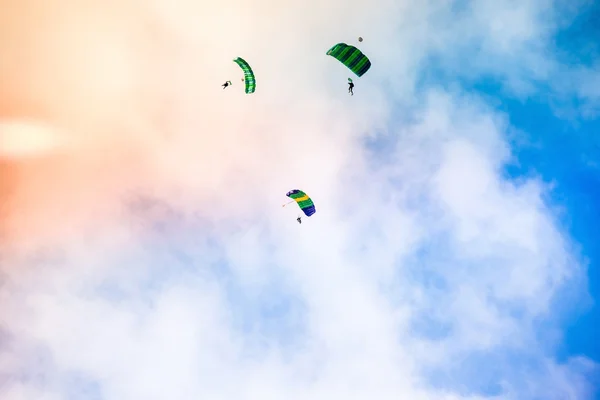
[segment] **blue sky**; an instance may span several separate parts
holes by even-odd
[[[596,206],[600,200],[600,177],[598,166],[594,164],[600,153],[597,143],[597,133],[600,128],[600,123],[596,122],[578,121],[577,126],[554,116],[549,106],[542,104],[522,105],[508,102],[506,108],[515,126],[532,133],[532,139],[539,144],[536,148],[520,148],[517,152],[518,165],[507,166],[507,173],[511,176],[518,177],[530,174],[539,174],[546,180],[556,184],[549,197],[551,202],[565,211],[558,210],[561,222],[576,242],[580,243],[582,256],[588,259],[588,272],[589,286],[592,302],[584,304],[584,309],[572,317],[566,332],[564,351],[570,354],[584,353],[597,360],[600,358],[600,346],[596,338],[600,335],[600,309],[596,303],[600,294],[600,274],[598,263],[600,252],[600,244],[597,239],[600,232],[597,225],[600,215],[600,209]]]
[[[558,356],[585,354],[596,361],[600,361],[600,309],[597,303],[600,292],[600,268],[598,262],[600,255],[600,229],[598,225],[600,216],[600,122],[593,116],[583,115],[579,107],[588,103],[577,95],[566,95],[554,92],[551,84],[541,82],[538,90],[530,96],[515,95],[503,85],[503,80],[488,76],[480,79],[456,79],[444,74],[438,63],[434,62],[422,72],[426,82],[448,87],[458,83],[465,91],[479,95],[498,111],[506,114],[509,122],[518,132],[512,143],[513,160],[504,167],[507,177],[517,180],[535,175],[554,186],[547,194],[547,201],[556,207],[556,217],[580,248],[581,255],[587,262],[588,283],[591,299],[582,299],[573,314],[566,317],[565,337]],[[600,6],[592,4],[580,7],[575,17],[568,26],[557,31],[554,37],[556,57],[564,64],[573,67],[594,67],[600,64],[600,27],[597,23],[600,12]],[[569,79],[569,76],[557,76],[556,79]],[[592,110],[599,108],[592,103]]]
[[[597,304],[600,293],[600,247],[598,222],[600,218],[600,173],[598,161],[600,157],[600,122],[593,118],[577,115],[577,107],[584,102],[576,97],[560,99],[566,109],[566,117],[561,113],[557,116],[552,94],[542,92],[530,99],[522,100],[503,95],[496,82],[483,82],[473,88],[502,102],[498,108],[508,114],[512,125],[526,133],[528,138],[533,144],[529,146],[521,144],[514,147],[516,158],[514,163],[506,167],[507,175],[517,178],[535,174],[556,185],[549,194],[549,201],[565,211],[559,211],[559,220],[581,247],[581,253],[588,261],[588,276],[591,301],[583,303],[583,309],[570,317],[566,330],[563,353],[568,354],[585,354],[596,360],[600,360],[600,344],[597,339],[600,335],[600,309]],[[600,9],[592,4],[581,12],[570,27],[559,32],[556,38],[556,43],[564,62],[573,65],[595,66],[600,62],[599,51],[600,27],[596,24]]]
[[[580,97],[576,92],[567,94],[556,91],[552,83],[532,80],[537,89],[527,95],[516,94],[504,85],[505,80],[491,75],[465,79],[446,73],[444,63],[434,56],[421,72],[420,87],[436,86],[463,91],[481,98],[489,105],[507,118],[511,128],[506,139],[511,143],[512,159],[503,166],[505,177],[518,182],[528,178],[537,178],[551,185],[544,198],[553,209],[556,220],[570,236],[586,268],[589,296],[583,295],[567,305],[558,303],[556,313],[563,329],[556,350],[556,359],[565,360],[571,356],[583,355],[595,361],[600,361],[600,308],[597,303],[600,295],[600,229],[598,225],[600,217],[600,124],[595,117],[598,107],[593,100]],[[554,55],[562,64],[571,67],[595,68],[600,62],[600,28],[597,23],[600,8],[593,3],[579,8],[575,17],[565,28],[557,30],[552,38]],[[374,162],[379,163],[389,155],[389,150],[394,141],[390,136],[365,141]],[[482,390],[491,394],[497,389],[492,386]],[[570,75],[554,77],[569,80]],[[594,381],[597,388],[600,381],[597,377]],[[444,330],[443,325],[437,325],[438,330]],[[540,335],[544,335],[542,323]]]

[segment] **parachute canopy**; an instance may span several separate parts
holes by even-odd
[[[256,84],[254,73],[248,63],[242,58],[238,57],[237,59],[232,60],[240,66],[244,73],[245,89],[245,93],[250,94],[255,92]]]
[[[338,43],[328,50],[326,54],[335,58],[347,67],[359,77],[365,74],[371,66],[370,60],[360,50],[353,46],[342,43]]]
[[[306,216],[310,216],[315,214],[316,210],[313,201],[303,191],[295,189],[288,192],[286,196],[291,198],[291,199],[295,200],[298,205],[302,210]]]

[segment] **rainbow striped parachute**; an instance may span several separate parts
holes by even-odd
[[[292,199],[297,203],[300,208],[304,213],[308,217],[316,213],[316,209],[312,200],[307,194],[300,190],[295,189],[288,192],[286,196]]]

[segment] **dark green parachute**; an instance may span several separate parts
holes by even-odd
[[[367,56],[364,55],[360,50],[353,46],[342,43],[338,43],[328,50],[326,54],[335,58],[347,67],[359,77],[365,74],[371,68],[371,63]]]
[[[245,89],[245,93],[250,94],[255,92],[256,86],[256,82],[254,74],[249,64],[242,58],[239,57],[233,60],[233,61],[240,66],[244,73]]]

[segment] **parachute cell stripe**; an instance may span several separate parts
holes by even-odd
[[[356,47],[348,45],[344,43],[338,43],[328,50],[326,54],[335,58],[346,66],[359,77],[365,74],[371,67],[371,61],[359,50]]]
[[[245,89],[245,93],[249,94],[255,92],[256,84],[254,73],[248,63],[242,58],[239,57],[233,60],[233,61],[240,66],[244,73]]]
[[[286,196],[291,198],[296,201],[298,205],[302,210],[306,216],[310,216],[316,213],[316,209],[312,200],[303,191],[295,189],[287,193]]]

